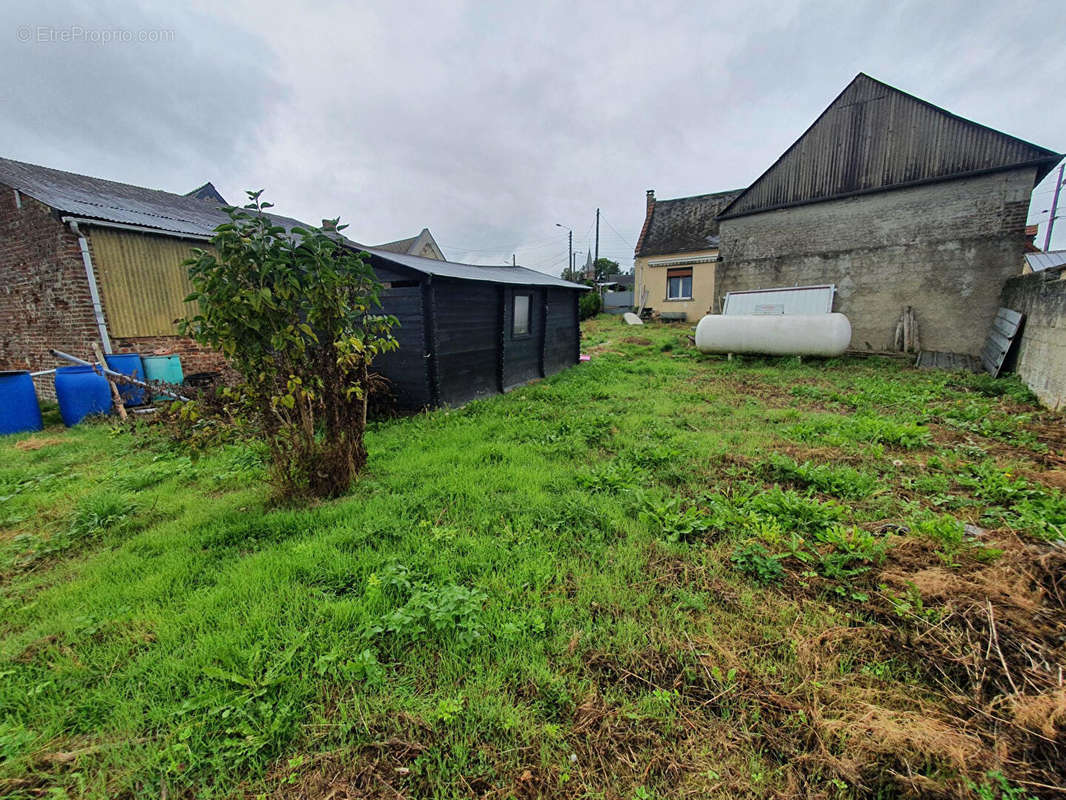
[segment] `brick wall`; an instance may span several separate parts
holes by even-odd
[[[111,338],[113,352],[138,353],[142,355],[161,354],[177,354],[180,358],[183,372],[186,376],[204,372],[225,372],[229,367],[221,354],[214,350],[200,345],[190,338],[176,335],[170,336]]]
[[[839,289],[834,309],[848,316],[853,328],[852,348],[889,350],[902,309],[909,304],[916,312],[922,349],[978,354],[996,311],[1003,282],[1021,271],[1026,216],[1036,170],[1021,169],[807,205],[722,221],[720,227],[722,261],[718,266],[717,293],[721,299],[727,291],[832,283]]]
[[[1066,409],[1066,276],[1039,272],[1012,278],[1005,283],[1001,296],[1001,304],[1025,315],[1014,367],[1017,373],[1044,404],[1053,409]]]
[[[0,369],[37,370],[50,368],[61,364],[47,352],[52,347],[83,357],[91,356],[91,343],[99,338],[92,309],[87,280],[77,238],[48,207],[22,194],[17,204],[14,189],[0,184]],[[55,397],[51,378],[38,379],[39,390],[44,397]]]
[[[91,346],[99,337],[78,239],[50,208],[23,194],[17,204],[14,189],[0,184],[0,370],[42,370],[66,364],[50,355],[49,348],[55,348],[89,360],[93,359]],[[147,353],[163,351],[180,355],[185,374],[224,370],[226,366],[221,354],[198,345],[189,338],[176,336],[112,338],[112,351]],[[54,400],[54,384],[51,375],[34,379],[41,399]],[[92,255],[92,238],[87,238]],[[107,310],[105,297],[104,310],[106,320]]]

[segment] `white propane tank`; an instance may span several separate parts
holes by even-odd
[[[845,352],[851,340],[851,326],[846,316],[839,313],[770,315],[706,315],[697,325],[695,339],[697,348],[704,353],[721,353],[785,355],[838,356]]]

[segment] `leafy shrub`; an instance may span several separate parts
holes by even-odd
[[[186,263],[194,291],[186,300],[198,302],[199,313],[179,323],[181,332],[223,353],[245,382],[240,389],[245,413],[269,445],[275,489],[282,495],[336,496],[347,491],[366,460],[364,441],[371,378],[369,367],[375,356],[398,346],[390,331],[395,318],[372,314],[381,286],[369,264],[330,234],[345,227],[331,223],[330,230],[295,228],[288,232],[263,212],[271,205],[260,200],[261,192],[249,192],[250,204],[243,210],[227,206],[230,221],[218,226],[211,240],[212,251],[197,249]]]
[[[602,308],[602,300],[598,292],[594,289],[581,293],[579,300],[579,318],[583,321],[595,316],[601,312]]]

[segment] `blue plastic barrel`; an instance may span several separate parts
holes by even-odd
[[[142,356],[147,381],[158,381],[180,387],[183,381],[183,373],[179,356],[175,355],[157,356],[147,356]],[[174,400],[171,396],[157,394],[153,398],[153,402],[164,402]]]
[[[112,407],[111,391],[107,379],[96,373],[91,366],[70,366],[57,368],[55,376],[55,390],[63,423],[69,427],[75,425],[89,415],[108,413]]]
[[[134,353],[126,353],[122,354],[108,354],[104,356],[107,366],[114,371],[141,381],[146,381],[145,371],[140,354]],[[122,382],[115,380],[125,406],[130,407],[144,404],[147,399],[147,391],[135,385]]]
[[[0,376],[0,434],[9,434],[34,431],[42,430],[42,418],[35,391],[34,383],[28,371],[1,371]]]

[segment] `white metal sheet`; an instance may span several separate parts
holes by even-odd
[[[815,285],[817,286],[788,287],[732,292],[727,293],[723,309],[723,315],[782,314],[814,314],[831,312],[835,291],[835,285]]]

